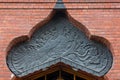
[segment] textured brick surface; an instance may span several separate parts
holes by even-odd
[[[78,21],[82,24],[89,30],[91,36],[92,35],[99,36],[103,37],[108,40],[111,44],[111,46],[110,47],[114,57],[113,59],[114,61],[113,65],[111,69],[105,76],[110,80],[120,80],[120,0],[63,0],[68,10],[68,12],[74,19]],[[25,35],[29,35],[30,30],[39,23],[47,17],[50,13],[55,4],[56,0],[0,0],[0,80],[10,80],[11,78],[11,74],[12,74],[8,69],[6,64],[6,60],[7,50],[8,46],[13,39],[17,37]]]

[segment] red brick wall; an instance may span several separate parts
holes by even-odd
[[[120,80],[120,0],[63,0],[67,9],[68,12],[74,19],[78,21],[82,24],[89,30],[91,35],[100,36],[106,38],[111,44],[111,50],[113,54],[113,65],[111,69],[106,75],[108,79],[109,80]],[[30,30],[36,25],[46,18],[51,12],[53,7],[54,7],[56,0],[0,0],[0,80],[11,80],[11,74],[12,74],[7,67],[6,62],[6,58],[8,46],[13,39],[17,37],[25,35],[29,35]]]

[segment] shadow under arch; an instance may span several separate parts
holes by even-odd
[[[78,77],[82,78],[82,80],[84,79],[87,80],[108,80],[107,76],[103,76],[101,77],[95,76],[93,75],[80,70],[78,71],[76,71],[71,67],[70,66],[63,63],[58,63],[54,65],[49,68],[46,68],[48,69],[41,71],[43,70],[40,70],[38,71],[28,75],[21,78],[15,76],[10,80],[35,80],[40,77],[42,76],[46,76],[50,74],[60,70],[60,71],[64,71]],[[44,75],[39,75],[42,74]],[[49,80],[48,78],[47,80]],[[74,80],[76,80],[75,78]]]
[[[104,38],[96,36],[92,36],[89,31],[85,26],[80,23],[76,21],[68,14],[66,10],[62,11],[52,11],[50,15],[43,21],[39,23],[34,27],[32,28],[34,29],[31,29],[30,33],[27,37],[26,35],[21,37],[19,37],[13,40],[8,47],[8,51],[9,52],[7,53],[12,53],[10,52],[12,48],[13,47],[17,45],[15,44],[20,44],[21,40],[23,42],[27,40],[28,41],[32,39],[32,35],[35,34],[36,31],[40,28],[48,23],[50,19],[51,20],[54,16],[54,15],[58,14],[56,13],[66,14],[68,19],[69,19],[69,21],[73,23],[75,26],[76,27],[77,27],[82,31],[81,34],[83,31],[88,38],[89,39],[94,40],[100,43],[104,44],[109,48],[110,43],[109,42],[109,41]],[[9,54],[8,54],[7,58],[7,61],[6,60],[8,67],[9,65],[10,70],[14,73],[14,70],[11,70],[14,68],[11,64],[13,62],[9,61],[11,59],[8,59],[9,58],[11,58],[11,54],[9,57]],[[108,70],[104,73],[105,75],[110,68],[111,68],[112,64],[112,61],[111,61],[109,65],[109,69],[106,69]],[[112,55],[111,54],[109,58],[112,60],[112,56],[111,58]],[[88,71],[84,69],[86,73]],[[103,74],[99,75],[102,76]],[[67,64],[71,65],[68,63],[67,63]],[[82,70],[81,67],[80,70]],[[91,73],[93,72],[88,72]],[[14,51],[13,52],[14,54]],[[9,63],[10,62],[10,65]]]

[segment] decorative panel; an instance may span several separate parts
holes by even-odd
[[[44,69],[59,62],[62,62],[66,64],[71,66],[71,67],[76,69],[79,70],[79,69],[88,73],[90,73],[97,76],[102,76],[109,71],[110,67],[111,69],[113,58],[112,60],[112,55],[109,49],[104,45],[100,43],[95,41],[89,40],[83,32],[72,24],[71,24],[67,18],[64,14],[60,14],[58,13],[46,24],[34,32],[31,39],[27,41],[21,42],[14,46],[13,47],[9,52],[8,56],[7,57],[7,62],[8,66],[10,69],[16,76],[20,77],[30,74],[28,73],[32,73],[41,69]]]

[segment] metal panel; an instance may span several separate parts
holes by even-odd
[[[104,45],[95,41],[93,41],[89,40],[83,32],[77,28],[72,24],[69,21],[66,17],[66,16],[60,13],[61,14],[57,13],[51,20],[51,21],[39,29],[33,34],[31,39],[28,41],[22,42],[14,46],[10,51],[7,57],[7,62],[8,66],[10,69],[16,76],[20,77],[30,74],[28,73],[32,73],[41,69],[44,69],[50,66],[59,62],[62,62],[69,65],[75,69],[79,69],[97,76],[102,76],[106,73],[108,72],[112,65],[113,59],[112,60],[112,55],[109,49]]]
[[[57,0],[56,5],[55,4],[54,9],[58,10],[62,9],[66,9],[64,4],[62,0]]]

